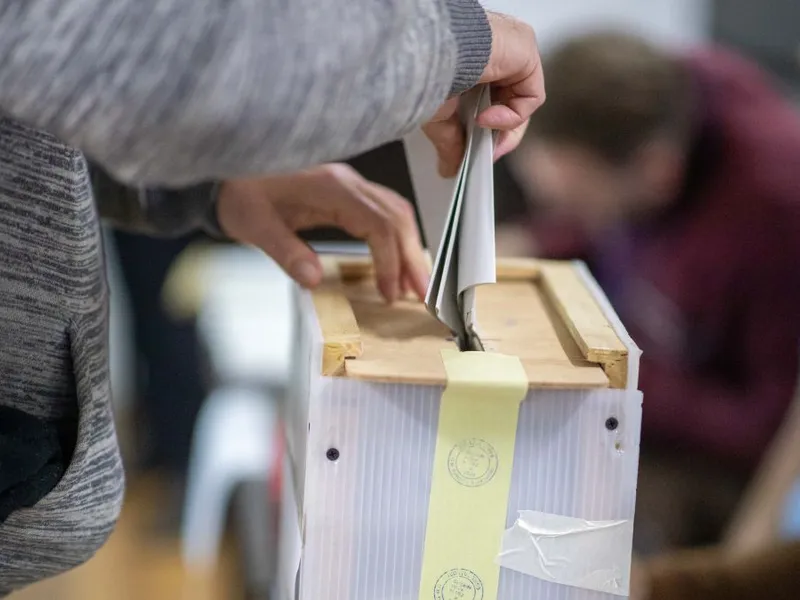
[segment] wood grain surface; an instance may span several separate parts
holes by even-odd
[[[477,288],[477,311],[480,336],[486,350],[519,356],[532,387],[555,388],[624,387],[627,370],[627,351],[573,263],[502,258],[498,263],[498,284]],[[446,380],[440,353],[442,349],[456,347],[449,331],[431,316],[417,299],[405,298],[388,307],[375,288],[369,260],[327,257],[329,278],[313,295],[325,344],[323,355],[325,375],[338,375],[373,381],[425,384],[444,384]]]

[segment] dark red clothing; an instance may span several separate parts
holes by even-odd
[[[551,224],[538,223],[536,241],[546,256],[584,256],[643,353],[639,383],[644,393],[643,445],[663,445],[700,451],[751,465],[758,459],[778,427],[794,392],[798,371],[800,335],[800,118],[794,106],[785,100],[755,65],[719,50],[703,50],[685,59],[695,79],[698,110],[695,134],[684,192],[667,213],[604,237],[602,243],[576,245],[577,239]]]

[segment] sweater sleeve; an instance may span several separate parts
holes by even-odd
[[[728,349],[742,380],[737,385],[694,376],[674,366],[642,361],[640,375],[642,386],[657,391],[664,401],[645,401],[644,428],[665,440],[673,440],[689,447],[700,448],[730,462],[743,462],[751,466],[759,459],[779,427],[795,394],[800,360],[800,272],[796,267],[800,254],[800,209],[793,206],[795,198],[789,198],[788,207],[777,212],[770,206],[778,203],[760,197],[760,212],[751,221],[754,232],[770,231],[769,235],[754,233],[747,243],[748,263],[742,266],[741,289],[729,301],[739,303],[740,320],[729,325],[736,334]],[[768,220],[766,225],[758,222],[759,218]]]
[[[588,237],[578,223],[572,220],[556,217],[540,217],[532,220],[530,224],[531,245],[535,250],[536,256],[542,258],[567,260],[578,259],[588,261],[590,250]]]
[[[186,186],[201,181],[286,171],[348,157],[404,135],[434,113],[444,98],[474,85],[491,55],[491,28],[478,0],[278,0],[269,3],[247,0],[0,0],[0,112],[54,134],[87,154],[120,181],[148,185]]]
[[[132,187],[117,181],[98,165],[90,163],[89,168],[93,194],[101,219],[115,228],[156,237],[174,237],[201,230],[218,239],[227,239],[217,220],[216,207],[218,187],[217,182],[203,182],[180,188],[162,188]]]

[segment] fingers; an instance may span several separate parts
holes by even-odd
[[[483,111],[476,117],[476,122],[479,126],[492,129],[504,131],[508,131],[519,128],[527,123],[531,115],[543,103],[536,98],[516,98],[511,100],[506,104],[494,104]]]
[[[262,224],[252,242],[259,247],[268,255],[293,279],[301,286],[307,288],[313,288],[320,284],[324,275],[321,264],[317,255],[285,222],[278,214],[271,210],[271,205],[263,201],[259,209],[259,218]]]
[[[402,277],[403,273],[400,253],[396,241],[388,229],[375,229],[364,238],[369,246],[373,259],[375,269],[377,285],[379,290],[388,303],[392,303],[400,297],[402,286]]]
[[[297,236],[295,231],[315,226],[335,226],[360,239],[365,240],[371,249],[379,291],[390,303],[410,289],[423,298],[427,289],[429,272],[428,262],[422,248],[413,209],[407,201],[391,190],[365,180],[356,171],[344,164],[333,164],[298,173],[257,180],[226,182],[221,188],[218,203],[218,214],[225,231],[235,239],[258,246],[271,257],[303,287],[314,287],[322,281],[323,273],[319,259],[310,247]]]
[[[360,189],[382,207],[390,215],[396,229],[396,237],[400,255],[402,272],[400,286],[400,291],[404,294],[412,290],[420,299],[424,299],[429,281],[430,271],[419,233],[414,212],[412,205],[401,196],[393,191],[377,184],[362,179],[360,183]]]
[[[334,180],[328,187],[337,191],[331,198],[335,224],[351,234],[366,241],[372,252],[378,286],[383,296],[390,302],[395,301],[404,291],[406,287],[414,291],[420,298],[424,298],[427,288],[429,276],[428,264],[422,246],[413,208],[402,196],[387,188],[366,180],[347,165],[329,165],[328,169]]]
[[[357,238],[365,241],[369,245],[375,267],[378,289],[387,301],[393,302],[400,296],[403,268],[397,230],[392,213],[380,202],[376,201],[363,187],[364,180],[355,170],[344,164],[327,165],[322,168],[322,178],[318,182],[321,192],[324,190],[328,224],[336,226]]]
[[[294,232],[277,209],[274,200],[282,194],[282,190],[289,181],[286,177],[273,177],[268,180],[260,179],[244,179],[224,182],[220,188],[217,203],[218,218],[222,228],[231,238],[240,242],[257,246],[276,261],[294,280],[304,287],[313,287],[319,284],[322,278],[322,268],[317,256]]]
[[[476,119],[478,126],[509,133],[498,140],[498,157],[515,149],[520,142],[529,118],[545,102],[545,85],[535,33],[531,27],[521,21],[505,15],[489,12],[488,17],[492,32],[492,50],[489,61],[478,83],[492,85],[492,105],[481,112]],[[465,149],[465,133],[457,113],[458,98],[452,98],[445,102],[434,117],[423,129],[436,148],[439,158],[438,171],[444,177],[454,177],[458,172]]]
[[[493,34],[493,48],[489,63],[479,81],[492,85],[492,106],[478,114],[477,121],[479,126],[505,132],[498,137],[496,159],[515,149],[521,140],[530,117],[545,101],[545,83],[535,34],[532,28],[518,20],[491,12],[489,18]]]
[[[448,178],[454,177],[458,172],[465,150],[466,138],[465,133],[457,112],[458,98],[453,98],[444,104],[432,121],[423,126],[423,131],[436,148],[439,160],[438,169],[441,176]]]
[[[504,131],[500,132],[495,143],[494,156],[494,161],[498,160],[518,147],[525,134],[529,123],[527,120],[523,125],[510,131]]]

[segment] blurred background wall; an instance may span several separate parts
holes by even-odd
[[[512,14],[527,21],[535,26],[540,44],[544,51],[563,38],[587,30],[609,25],[617,27],[622,26],[647,35],[668,44],[684,44],[705,40],[710,34],[711,1],[707,0],[651,0],[644,2],[640,0],[573,0],[562,2],[535,2],[528,0],[486,0],[485,5],[491,9]]]

